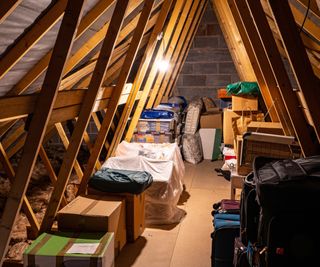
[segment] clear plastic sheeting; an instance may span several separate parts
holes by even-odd
[[[185,215],[185,211],[177,207],[178,202],[183,189],[183,178],[185,171],[184,164],[177,144],[146,144],[122,142],[118,147],[116,153],[116,157],[111,157],[104,163],[102,167],[117,169],[122,169],[144,171],[149,172],[153,177],[153,183],[146,191],[146,219],[146,223],[150,225],[153,224],[166,224],[179,223]]]
[[[202,161],[203,159],[203,154],[202,149],[201,140],[199,132],[198,132],[194,134],[184,134],[182,137],[182,151],[185,161],[190,162],[188,163],[196,164]]]

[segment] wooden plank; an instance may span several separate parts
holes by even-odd
[[[0,24],[9,16],[22,1],[23,0],[4,0],[6,1],[2,1],[0,5]]]
[[[176,68],[176,61],[179,54],[178,50],[181,50],[183,44],[186,40],[188,33],[192,27],[192,21],[195,20],[197,21],[197,17],[201,13],[203,6],[196,6],[194,2],[192,9],[188,15],[187,14],[188,19],[186,21],[184,26],[181,24],[180,36],[175,35],[172,39],[172,43],[174,40],[174,46],[170,45],[168,51],[166,57],[169,62],[170,59],[169,68],[167,72],[159,73],[152,90],[146,108],[152,108],[153,106],[157,106],[160,102],[165,91],[165,88],[161,86],[165,76],[168,73],[173,73],[174,68]],[[207,1],[205,1],[204,6],[207,6]],[[182,26],[185,28],[182,30]]]
[[[145,3],[143,9],[138,22],[128,51],[116,85],[114,89],[110,100],[108,106],[105,116],[103,120],[95,142],[93,148],[90,152],[90,156],[85,170],[84,175],[79,188],[78,194],[85,193],[86,191],[88,181],[91,176],[104,144],[111,125],[115,115],[122,92],[131,71],[132,66],[135,59],[145,31],[152,9],[155,0],[150,0]]]
[[[318,0],[310,0],[310,9],[309,12],[311,12],[318,17],[320,17],[320,1]],[[297,2],[298,2],[304,6],[306,8],[308,7],[309,1],[309,0],[297,0]],[[319,3],[318,5],[317,7],[317,3]],[[319,5],[319,9],[318,7]]]
[[[226,42],[230,52],[232,58],[238,73],[241,80],[250,81],[257,81],[255,76],[242,41],[234,20],[233,20],[230,9],[225,7],[221,1],[211,0],[212,6],[215,13]]]
[[[249,25],[252,23],[252,19],[249,18],[246,24],[247,28],[246,29],[242,21],[237,8],[235,5],[233,0],[229,1],[228,0],[229,6],[245,47],[253,69],[255,73],[264,102],[269,113],[270,117],[273,122],[279,122],[279,117],[283,114],[282,118],[289,122],[290,120],[288,115],[280,93],[274,78],[271,68],[265,69],[269,67],[268,59],[265,55],[263,46],[260,41],[258,34],[254,28],[254,24]],[[288,134],[290,132],[294,132],[291,122],[288,129],[284,131]],[[267,77],[263,77],[263,71],[260,69],[263,68]],[[286,123],[282,126],[287,128]],[[257,46],[253,48],[253,43]],[[279,98],[279,101],[274,101]],[[261,63],[261,68],[260,67],[259,63]],[[257,57],[261,57],[258,60]],[[247,30],[249,33],[248,35]]]
[[[198,5],[198,1],[187,1],[182,10],[181,15],[177,24],[175,30],[169,38],[170,43],[166,43],[166,39],[161,40],[167,47],[163,46],[163,51],[158,51],[158,54],[152,67],[147,81],[146,82],[145,86],[146,94],[145,99],[149,94],[149,99],[146,106],[148,108],[152,107],[158,92],[159,87],[159,83],[161,82],[163,77],[166,73],[166,71],[158,71],[157,62],[162,59],[167,62],[169,62],[169,68],[167,71],[170,72],[172,65],[172,56],[178,44],[179,39],[182,34],[183,28],[187,28],[190,27],[191,21],[197,9]],[[134,128],[136,127],[136,125],[141,114],[141,112],[137,112],[137,108],[136,111],[130,123],[134,125],[134,127],[129,126],[129,128],[126,135],[129,135],[131,140]],[[168,25],[167,27],[174,28],[168,24]],[[141,102],[144,99],[140,99]],[[156,72],[158,72],[156,77]],[[151,91],[151,86],[153,88]]]
[[[157,74],[158,70],[156,62],[163,58],[167,61],[170,59],[178,40],[186,20],[189,16],[189,23],[192,18],[200,2],[198,1],[187,0],[185,4],[180,3],[180,6],[176,5],[171,15],[162,39],[163,46],[161,42],[159,46],[160,47],[155,58],[154,63],[151,67],[146,81],[143,90],[142,96],[138,102],[134,114],[131,119],[129,125],[128,129],[125,136],[126,141],[130,142],[136,126],[147,100],[150,91]],[[158,90],[154,89],[155,94],[151,96],[149,100],[152,102],[154,98],[157,91]],[[192,12],[190,15],[189,13],[191,8]],[[158,78],[161,74],[159,71]]]
[[[40,226],[35,215],[29,202],[26,196],[24,196],[22,206],[23,210],[26,215],[31,226],[31,230],[33,234],[37,235]],[[15,172],[3,147],[1,143],[0,144],[0,161],[11,183],[13,182],[15,176]]]
[[[107,157],[111,156],[121,139],[126,125],[136,99],[139,90],[142,84],[152,59],[153,54],[155,50],[158,36],[162,31],[167,17],[171,8],[171,6],[174,0],[165,0],[161,8],[161,10],[156,23],[154,27],[147,45],[146,49],[135,78],[133,83],[133,87],[130,93],[129,97],[122,113],[116,130],[112,142],[108,151]]]
[[[312,118],[315,131],[320,143],[320,124],[318,123],[320,119],[320,94],[315,93],[320,87],[320,83],[314,74],[304,46],[297,30],[294,18],[291,12],[290,7],[287,1],[277,1],[269,0],[268,2],[271,9],[280,35],[291,66],[296,78],[299,88],[303,95],[308,108],[311,112],[310,114]]]
[[[41,92],[37,103],[37,107],[33,115],[30,125],[25,146],[16,172],[16,176],[13,183],[6,202],[0,226],[0,235],[1,239],[0,246],[0,265],[2,265],[9,244],[12,226],[16,219],[19,211],[22,205],[22,201],[26,191],[37,156],[39,150],[41,145],[53,106],[54,100],[56,99],[58,86],[61,80],[61,76],[66,60],[70,52],[71,47],[82,11],[84,0],[69,0],[66,10],[65,16],[63,18],[61,26],[53,52],[53,59],[50,63],[48,69],[43,85],[43,89]]]
[[[318,150],[316,142],[314,143],[308,130],[309,126],[304,115],[299,102],[297,96],[294,92],[287,73],[280,54],[278,50],[260,2],[248,0],[240,0],[236,2],[239,13],[243,16],[242,19],[243,23],[249,19],[244,20],[245,16],[251,13],[253,20],[249,21],[247,27],[248,27],[254,23],[255,27],[247,31],[248,34],[253,33],[254,28],[258,33],[259,37],[264,49],[255,52],[257,56],[265,53],[267,60],[259,63],[260,67],[267,67],[269,61],[270,68],[263,71],[264,76],[268,75],[271,70],[276,81],[274,85],[269,85],[269,88],[274,86],[275,88],[278,86],[282,99],[286,107],[287,112],[290,117],[290,121],[294,128],[294,132],[288,132],[287,134],[296,136],[300,144],[302,150],[305,156],[310,155],[314,155]],[[289,123],[282,119],[282,113],[279,118],[283,126]],[[264,78],[266,82],[273,82],[272,76],[268,76],[268,79]],[[258,42],[253,44],[253,48],[259,48],[260,46]],[[276,102],[281,101],[280,98],[273,98]],[[254,38],[250,41],[258,41],[258,38]],[[285,128],[289,129],[289,127],[283,127]]]
[[[54,170],[52,166],[45,150],[42,144],[39,151],[39,155],[48,172],[48,175],[53,186],[54,186],[57,180],[57,177]],[[67,201],[64,195],[62,201],[62,206],[63,206],[67,205]],[[40,224],[38,228],[39,230],[40,226]]]
[[[47,68],[52,54],[52,49],[44,57],[40,59],[38,63],[29,70],[20,80],[8,93],[7,95],[18,95],[23,93]],[[75,40],[79,39],[83,34],[104,12],[110,8],[115,0],[101,0],[88,12],[82,20],[78,28],[76,35]]]
[[[121,30],[121,33],[117,41],[117,46],[112,56],[111,64],[109,65],[116,64],[122,66],[119,62],[120,58],[126,53],[128,48],[131,41],[131,37],[127,38],[134,30],[139,18],[139,13],[135,18]],[[91,62],[81,70],[72,74],[70,78],[66,78],[66,80],[61,89],[68,86],[69,87],[75,84],[91,72],[92,72],[96,63],[96,59],[100,53],[98,51],[89,61],[93,61]],[[83,81],[77,85],[80,88],[85,88],[89,85],[90,81],[91,75]],[[149,20],[147,28],[149,30],[154,24],[157,16],[155,15]],[[155,5],[154,10],[159,6],[161,2],[157,2],[159,4]],[[110,73],[109,69],[107,75],[105,79],[107,79]],[[68,81],[67,79],[73,79]],[[122,42],[125,40],[124,44]]]
[[[162,87],[166,89],[164,94],[168,96],[175,85],[178,76],[187,57],[188,53],[193,41],[193,39],[196,33],[202,17],[205,11],[206,6],[204,6],[203,9],[198,11],[196,19],[193,21],[192,25],[193,26],[189,29],[188,34],[183,42],[180,42],[179,42],[178,46],[178,50],[177,50],[174,57],[178,54],[179,54],[177,60],[176,58],[175,63],[174,62],[175,67],[172,73],[167,73],[163,81],[162,80],[160,91]],[[181,44],[183,43],[181,50],[180,51]],[[179,53],[178,52],[179,49],[180,50]]]
[[[40,233],[51,229],[55,217],[61,202],[61,198],[65,190],[70,175],[83,138],[83,134],[87,127],[92,113],[94,104],[96,99],[112,55],[115,45],[118,36],[124,20],[126,11],[128,4],[128,0],[118,0],[113,13],[118,15],[112,16],[109,27],[104,40],[97,63],[94,70],[93,77],[90,83],[88,90],[80,111],[79,116],[70,140],[70,143],[66,152],[58,175],[58,179],[56,185],[53,190],[45,215],[40,228]]]
[[[58,22],[63,15],[67,4],[67,0],[60,0],[55,3],[48,11],[48,12],[38,19],[40,20],[33,24],[31,28],[24,32],[8,51],[2,56],[0,63],[0,79],[13,67],[51,28]]]

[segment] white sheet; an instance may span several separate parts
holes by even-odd
[[[176,207],[183,189],[183,184],[182,180],[185,170],[183,161],[178,146],[175,144],[147,144],[122,142],[118,147],[116,151],[116,157],[111,157],[104,163],[102,167],[118,169],[145,171],[149,172],[153,177],[153,183],[146,191],[146,224],[165,224],[178,223],[184,216],[186,212]]]

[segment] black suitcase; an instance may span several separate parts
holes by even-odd
[[[260,205],[260,212],[258,232],[258,242],[260,259],[259,267],[287,267],[310,266],[319,266],[317,254],[319,250],[320,229],[317,222],[314,219],[315,214],[320,212],[319,200],[320,190],[320,156],[309,157],[309,158],[293,160],[289,159],[285,160],[277,160],[265,158],[256,158],[253,165],[256,188],[257,201]]]
[[[211,257],[212,267],[233,267],[234,243],[235,238],[240,236],[240,214],[234,214],[218,213],[218,212],[214,214],[214,221],[213,219],[214,227],[214,231],[211,235],[212,239],[212,252]]]
[[[245,179],[242,190],[241,194],[240,207],[240,230],[241,242],[246,246],[248,246],[248,242],[254,243],[257,241],[258,225],[259,221],[260,207],[256,200],[256,195],[255,184],[253,180],[253,173],[250,173]]]

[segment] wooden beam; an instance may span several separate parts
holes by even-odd
[[[168,71],[166,72],[159,73],[157,78],[154,84],[146,108],[152,108],[153,106],[157,106],[160,102],[165,91],[165,88],[161,86],[165,76],[169,73],[173,74],[173,66],[178,67],[174,65],[176,65],[176,61],[183,44],[186,40],[187,36],[191,29],[193,25],[197,24],[197,18],[201,13],[203,8],[207,5],[208,1],[204,1],[203,5],[196,5],[195,1],[192,8],[187,16],[184,25],[181,24],[181,27],[179,36],[175,35],[172,39],[173,45],[170,45],[166,56],[166,60],[170,60],[169,67]],[[194,19],[196,23],[192,24],[192,22]],[[183,26],[183,30],[182,27]]]
[[[247,24],[245,26],[251,40],[253,49],[260,49],[254,51],[259,61],[260,56],[264,55],[259,64],[265,78],[265,81],[268,85],[270,93],[276,93],[276,88],[278,88],[282,98],[273,96],[273,100],[277,103],[278,102],[283,101],[289,116],[289,122],[284,119],[283,114],[279,115],[279,119],[281,122],[284,129],[290,130],[285,134],[289,135],[296,136],[303,152],[305,156],[315,154],[318,148],[311,138],[308,128],[309,126],[307,122],[297,96],[293,89],[281,57],[274,39],[272,33],[260,2],[248,0],[239,0],[236,3],[243,22]],[[289,129],[290,121],[294,128],[294,133]],[[252,34],[260,36],[251,38]],[[255,27],[251,27],[254,23]],[[273,75],[269,75],[271,71]],[[273,87],[275,91],[271,91]],[[249,17],[245,16],[244,14],[248,15]]]
[[[23,0],[4,0],[6,1],[2,1],[0,5],[0,24],[9,16],[22,1]]]
[[[114,47],[125,17],[125,14],[129,1],[125,0],[118,0],[113,13],[117,15],[112,16],[109,27],[102,46],[101,50],[94,72],[93,77],[89,86],[87,95],[81,107],[80,113],[73,133],[72,134],[68,148],[65,155],[58,175],[58,179],[56,185],[53,190],[45,215],[40,228],[40,233],[51,229],[55,217],[61,202],[61,198],[65,190],[68,180],[82,141],[84,132],[86,129],[90,119],[94,104],[110,61]]]
[[[73,43],[75,34],[82,12],[84,0],[69,0],[58,35],[56,43],[53,50],[53,59],[50,63],[44,80],[43,87],[38,100],[36,109],[33,115],[30,125],[25,146],[16,172],[16,176],[13,183],[6,202],[0,226],[0,236],[1,240],[0,245],[0,265],[2,265],[9,244],[12,228],[22,205],[22,201],[26,191],[31,175],[45,132],[57,93],[63,70],[67,58],[71,50],[71,44]]]
[[[36,65],[32,67],[8,93],[7,95],[17,95],[21,94],[26,91],[27,88],[46,70],[50,61],[52,53],[52,49],[42,58],[40,60]],[[115,0],[100,0],[85,16],[82,20],[78,28],[76,35],[75,40],[79,39],[83,34],[104,12],[110,8]]]
[[[35,215],[29,202],[26,196],[24,196],[22,206],[23,210],[26,215],[31,226],[31,231],[32,229],[33,234],[37,235],[40,226]],[[4,149],[1,143],[0,144],[0,161],[11,183],[13,182],[15,175],[15,174],[14,170]]]
[[[108,106],[107,110],[99,131],[88,161],[87,166],[85,170],[84,175],[79,188],[78,194],[85,193],[86,191],[88,181],[91,176],[104,144],[110,127],[115,115],[116,110],[118,106],[119,100],[130,73],[134,61],[136,56],[145,31],[151,13],[154,0],[150,0],[145,3],[133,36],[131,43],[118,79],[117,84],[114,89],[110,100]]]
[[[121,66],[123,65],[119,63],[120,58],[126,53],[128,48],[131,41],[131,37],[127,38],[134,30],[139,18],[139,13],[133,20],[122,29],[117,42],[117,46],[112,56],[111,64],[117,64]],[[96,63],[96,59],[100,53],[98,52],[91,58],[90,63],[81,70],[71,75],[70,79],[72,79],[70,82],[66,76],[66,83],[62,85],[64,87],[68,86],[69,87],[75,84],[91,72],[92,72]],[[86,88],[89,84],[91,75],[87,78],[78,85],[81,88]],[[154,25],[156,16],[154,15],[148,22],[147,31]],[[154,10],[159,6],[161,2],[154,6]],[[109,75],[109,69],[107,75],[105,79],[107,79]],[[123,44],[122,42],[126,39],[127,39]]]
[[[147,81],[144,88],[145,92],[145,99],[141,98],[139,102],[147,100],[149,94],[149,99],[146,106],[148,108],[152,107],[158,92],[159,87],[159,83],[162,79],[166,72],[158,70],[157,62],[161,59],[169,63],[169,68],[171,67],[173,62],[170,61],[175,50],[178,44],[179,39],[182,34],[183,28],[189,28],[194,15],[195,15],[199,2],[197,1],[186,1],[175,29],[166,39],[161,40],[165,45],[160,44],[160,48],[157,56],[152,67]],[[132,137],[133,132],[140,117],[144,104],[142,108],[140,113],[138,110],[139,104],[132,119],[128,130],[126,134],[127,140]],[[170,26],[170,21],[167,28],[174,28],[174,24]],[[172,23],[176,23],[174,19]],[[170,72],[170,68],[166,71]],[[168,39],[169,43],[166,43]],[[207,3],[207,1],[204,2]]]
[[[0,79],[13,67],[51,28],[58,22],[63,15],[67,4],[67,0],[58,0],[49,10],[49,11],[37,20],[28,31],[24,32],[8,51],[2,56],[0,63]]]
[[[287,128],[284,131],[288,136],[290,132],[294,133],[293,127],[290,123],[290,119],[275,80],[270,66],[258,33],[254,27],[255,27],[251,17],[247,18],[244,18],[245,22],[243,22],[236,5],[235,5],[233,0],[228,0],[229,7],[231,11],[242,39],[257,79],[262,96],[272,121],[275,122],[279,122],[279,118],[281,115],[283,128]],[[243,12],[250,14],[247,10]],[[289,126],[284,122],[289,122]]]
[[[292,14],[287,0],[285,1],[279,1],[269,0],[268,2],[271,9],[280,35],[291,66],[296,78],[296,80],[309,110],[312,118],[315,131],[319,141],[320,142],[320,101],[320,95],[315,93],[316,91],[320,89],[320,85],[319,81],[314,74],[304,46],[300,37]]]
[[[213,0],[211,0],[212,6],[218,20],[219,24],[224,36],[226,43],[228,47],[235,66],[239,75],[240,79],[246,81],[257,81],[255,76],[242,41],[239,33],[237,29],[236,24],[232,17],[231,11],[225,4],[225,2]]]
[[[187,57],[188,53],[193,41],[193,39],[196,33],[202,17],[205,11],[206,5],[202,8],[203,9],[198,11],[196,19],[193,21],[192,26],[189,30],[186,37],[184,41],[179,42],[177,51],[176,50],[174,57],[178,59],[174,59],[174,64],[175,68],[174,68],[172,73],[167,72],[165,77],[161,84],[161,88],[158,90],[163,90],[162,87],[165,88],[165,95],[169,95],[172,89],[175,85],[177,78]],[[178,58],[177,56],[176,54],[178,54]]]
[[[136,99],[136,97],[146,75],[154,53],[158,36],[162,31],[166,20],[171,8],[171,6],[174,0],[165,0],[161,8],[161,10],[156,23],[154,27],[147,45],[145,52],[134,80],[133,87],[130,93],[129,98],[126,104],[122,113],[116,130],[108,151],[107,157],[111,156],[121,139],[129,117]]]
[[[312,13],[318,17],[320,17],[320,4],[317,6],[317,2],[320,3],[320,2],[319,0],[310,0],[310,9],[309,12],[311,11]],[[297,0],[297,2],[298,2],[306,8],[308,7],[309,1],[309,0]],[[319,8],[317,7],[319,6]]]

